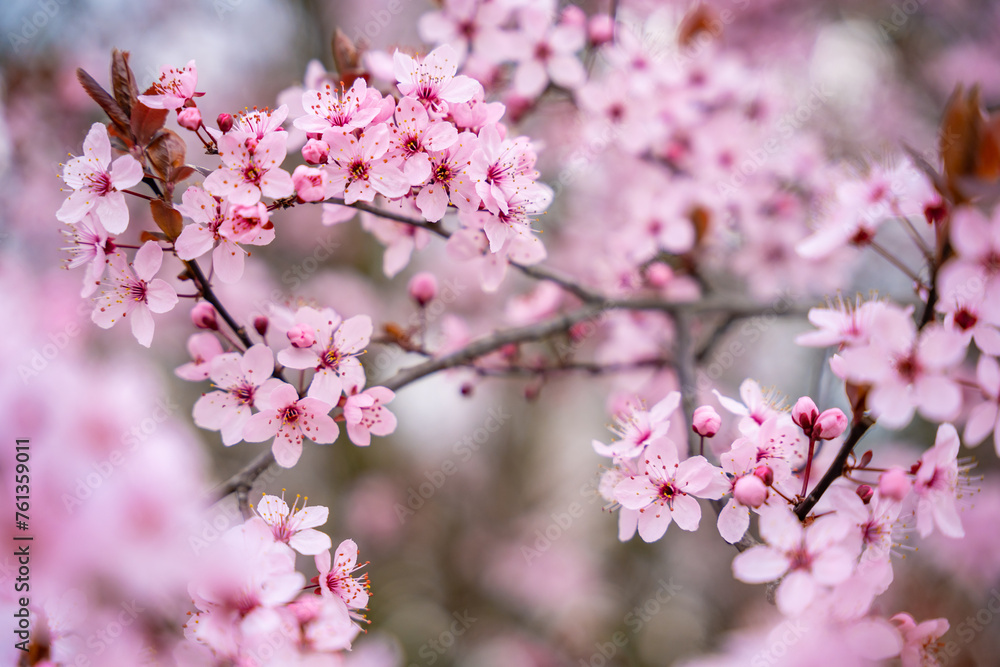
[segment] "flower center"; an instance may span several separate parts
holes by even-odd
[[[230,393],[236,397],[240,404],[244,404],[252,407],[256,388],[248,383],[243,383],[230,390]]]
[[[446,184],[452,180],[454,174],[451,168],[446,164],[440,164],[434,171],[434,177],[436,181]]]
[[[147,295],[147,285],[145,281],[139,280],[130,281],[126,289],[127,296],[137,302],[145,302]]]
[[[296,424],[300,416],[300,411],[297,405],[291,405],[284,408],[281,412],[282,425],[292,425]]]
[[[87,189],[98,196],[104,196],[114,191],[109,174],[105,172],[101,172],[89,175]]]
[[[367,163],[360,159],[356,159],[351,165],[349,169],[353,180],[368,180],[369,170]]]

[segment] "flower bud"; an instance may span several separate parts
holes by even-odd
[[[297,196],[304,202],[316,202],[321,201],[326,198],[326,181],[324,173],[319,169],[310,167],[303,165],[299,165],[295,169],[292,175],[292,180]]]
[[[820,414],[815,423],[813,430],[814,437],[825,440],[829,440],[837,437],[843,433],[847,428],[848,424],[848,420],[843,411],[837,408],[831,408]]]
[[[266,316],[261,315],[254,318],[253,325],[254,329],[263,337],[265,336],[268,329],[269,321]]]
[[[898,501],[902,501],[909,493],[912,487],[912,484],[905,471],[898,467],[894,467],[889,470],[880,476],[878,487],[881,496],[887,498]]]
[[[202,118],[199,110],[195,107],[188,107],[179,111],[177,117],[177,121],[180,126],[186,129],[193,131],[197,130],[202,123]]]
[[[705,437],[713,437],[718,431],[721,425],[721,417],[713,407],[706,405],[696,408],[693,414],[692,425],[693,431],[699,435]]]
[[[766,486],[772,486],[774,479],[774,474],[772,469],[766,465],[762,465],[755,469],[753,474],[762,480]]]
[[[648,284],[655,288],[661,288],[670,283],[674,276],[673,270],[667,265],[661,262],[654,262],[646,267],[645,273]]]
[[[561,12],[559,20],[560,24],[568,26],[577,27],[581,28],[585,26],[587,19],[585,12],[580,8],[573,5],[569,5]]]
[[[307,348],[311,346],[315,343],[315,336],[313,330],[308,325],[302,324],[297,324],[287,331],[287,336],[293,347],[300,348]]]
[[[759,507],[766,501],[768,493],[767,487],[762,479],[755,474],[751,475],[744,475],[737,480],[734,486],[733,495],[736,500],[744,505],[755,508]]]
[[[329,150],[329,146],[325,141],[314,139],[309,139],[301,150],[304,160],[308,163],[313,165],[326,163],[328,158]]]
[[[217,118],[217,124],[220,130],[224,133],[229,132],[232,128],[234,123],[234,119],[230,114],[222,113]]]
[[[194,326],[201,329],[218,330],[218,326],[215,309],[209,302],[201,301],[194,306],[191,311],[191,319]]]
[[[874,493],[874,491],[871,486],[863,484],[856,488],[856,492],[857,494],[865,504],[868,504],[872,497]]]
[[[812,435],[812,430],[818,416],[819,412],[817,407],[811,398],[805,396],[798,399],[792,410],[792,418],[795,424],[802,428],[807,436]]]
[[[594,46],[599,46],[608,42],[612,41],[614,34],[614,22],[611,17],[606,13],[599,13],[591,17],[587,27],[589,40]]]
[[[421,272],[414,275],[408,283],[408,291],[410,296],[422,309],[434,299],[437,293],[438,286],[436,278],[432,273],[426,272]]]

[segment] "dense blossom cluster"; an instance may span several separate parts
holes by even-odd
[[[56,216],[65,226],[71,268],[85,268],[81,296],[93,298],[92,321],[106,329],[125,319],[141,346],[152,346],[156,318],[190,298],[189,360],[174,372],[204,389],[192,408],[196,426],[219,434],[223,446],[269,442],[271,459],[285,469],[300,463],[305,439],[323,446],[345,438],[361,448],[396,431],[395,391],[425,374],[458,367],[464,394],[490,374],[537,377],[524,393],[532,399],[551,374],[581,370],[610,375],[607,404],[615,417],[614,441],[591,444],[610,463],[600,477],[599,493],[617,514],[619,540],[660,541],[673,525],[694,532],[711,505],[737,581],[773,584],[775,607],[787,619],[809,618],[815,646],[847,642],[857,665],[898,657],[905,667],[930,663],[949,622],[888,613],[877,599],[892,585],[906,534],[957,539],[966,535],[960,511],[977,484],[959,450],[992,437],[1000,453],[1000,209],[967,194],[970,173],[942,147],[938,166],[911,155],[860,173],[827,164],[827,148],[807,124],[830,97],[819,84],[802,103],[778,77],[759,75],[745,58],[704,37],[714,15],[708,10],[590,16],[573,5],[557,13],[555,1],[446,0],[418,22],[427,53],[367,51],[341,43],[336,74],[311,62],[302,86],[283,91],[276,107],[219,115],[213,128],[201,118],[196,63],[162,69],[159,79],[140,95],[125,54],[113,53],[113,95],[83,72],[80,81],[112,121],[94,124],[61,175],[69,191]],[[370,594],[354,540],[334,543],[321,531],[329,510],[265,495],[250,518],[226,529],[199,559],[181,657],[188,664],[344,664],[365,619]],[[541,282],[529,292],[503,296],[505,331],[492,320],[447,314],[432,333],[425,317],[439,290],[434,273],[418,273],[408,284],[418,323],[408,329],[388,323],[379,337],[371,314],[348,315],[310,299],[269,304],[267,315],[235,319],[214,288],[247,282],[249,249],[282,239],[284,209],[312,204],[324,225],[344,224],[360,212],[362,226],[385,247],[381,270],[393,279],[438,235],[450,260],[486,293],[497,293],[511,268]],[[849,262],[870,249],[912,285],[912,297],[837,297],[807,311],[814,330],[797,336],[799,346],[826,349],[842,407],[821,408],[807,395],[792,404],[747,378],[734,399],[711,367],[713,347],[731,324],[758,313],[804,308],[818,295],[850,290]],[[870,428],[902,430],[919,418],[936,429],[934,443],[905,463],[875,464],[876,453],[856,449]],[[371,387],[364,357],[370,345],[390,345],[421,356],[424,364]],[[546,186],[537,167],[541,145],[507,125],[535,115],[565,167]],[[188,165],[182,136],[165,126],[170,114],[216,160],[211,169]],[[131,221],[126,195],[147,201],[155,228]],[[41,617],[59,646],[62,608],[53,602]],[[535,217],[552,209],[551,234],[541,243]],[[314,557],[313,585],[297,568],[296,554]],[[908,254],[883,239],[892,225],[904,236]],[[547,104],[569,112],[571,124],[544,118]],[[742,664],[737,648],[714,664]],[[226,491],[244,494],[250,483],[241,478]],[[770,311],[735,307],[730,295]],[[978,138],[986,130],[948,127]]]

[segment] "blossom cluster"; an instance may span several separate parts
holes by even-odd
[[[205,559],[206,565],[189,588],[197,611],[185,625],[185,635],[210,651],[216,660],[231,660],[235,664],[262,664],[262,655],[269,664],[297,664],[301,661],[327,659],[350,649],[361,628],[369,597],[367,575],[354,575],[359,568],[357,545],[351,540],[342,541],[332,556],[330,536],[315,529],[327,521],[328,508],[320,506],[298,506],[298,501],[290,508],[282,497],[264,495],[255,509],[257,515],[225,532]],[[296,569],[295,553],[314,557],[317,573],[312,586],[307,586],[305,576]]]

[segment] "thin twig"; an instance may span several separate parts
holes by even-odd
[[[808,496],[796,507],[795,512],[800,520],[804,520],[809,513],[832,483],[842,475],[846,462],[857,444],[865,434],[875,423],[873,419],[865,415],[855,422],[836,457],[825,474],[816,485]]]

